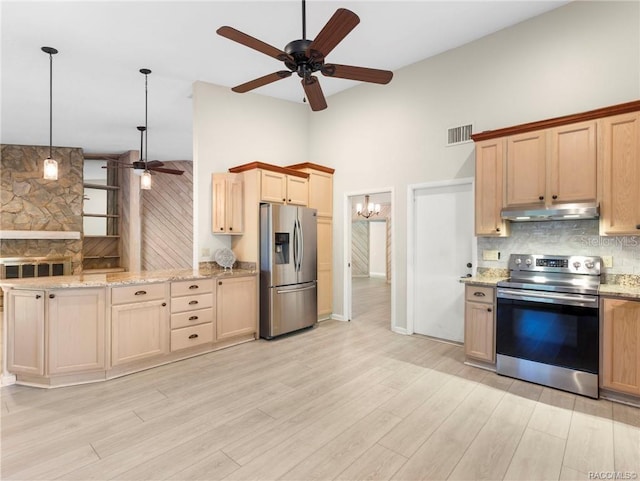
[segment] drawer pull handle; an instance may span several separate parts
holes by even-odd
[[[138,291],[136,291],[134,295],[138,296],[139,295],[146,295],[147,293],[146,291],[142,290]]]
[[[189,286],[189,289],[197,289],[200,287],[197,285],[193,285]]]
[[[193,300],[189,302],[189,305],[193,305],[198,304],[198,301],[197,300]]]
[[[162,307],[164,307],[168,304],[165,302],[164,302],[162,303]]]
[[[218,285],[222,285],[222,281],[220,281],[219,280]]]
[[[477,297],[485,297],[486,294],[484,292],[476,291],[473,295]]]
[[[41,297],[41,295],[36,295],[35,297],[36,299],[40,299]]]
[[[51,299],[55,298],[55,294],[49,294],[48,298],[49,297]]]
[[[487,312],[492,312],[492,309],[491,308],[487,308]]]
[[[192,334],[187,338],[192,339],[194,339],[198,337],[198,334]]]
[[[193,316],[189,317],[189,319],[190,321],[195,320],[199,319],[198,318],[198,316]]]

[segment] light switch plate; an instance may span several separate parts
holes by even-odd
[[[605,268],[612,268],[613,266],[613,256],[602,256],[603,264]]]
[[[482,257],[484,261],[498,261],[500,257],[500,254],[498,250],[483,250]]]

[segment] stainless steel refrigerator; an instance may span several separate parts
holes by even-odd
[[[314,325],[317,321],[317,213],[315,209],[285,205],[269,204],[260,204],[260,228],[261,232],[260,247],[260,336],[267,339]]]

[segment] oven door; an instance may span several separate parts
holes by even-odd
[[[535,291],[520,289],[497,288],[496,338],[496,351],[500,355],[597,375],[599,359],[599,329],[598,296]]]

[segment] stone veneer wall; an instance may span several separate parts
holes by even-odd
[[[82,215],[83,205],[83,151],[79,148],[53,147],[53,157],[58,161],[59,176],[57,181],[43,179],[43,160],[49,156],[49,148],[42,146],[2,145],[0,153],[0,230],[11,230],[77,231],[82,233],[83,227]],[[18,240],[0,240],[0,256],[5,257],[29,256],[36,257],[71,257],[73,273],[79,273],[82,268],[82,239],[74,240]]]
[[[477,239],[478,244],[478,268],[507,268],[508,259],[510,254],[543,254],[613,256],[613,267],[604,269],[605,273],[616,275],[623,274],[640,275],[640,236],[600,236],[598,220],[566,220],[560,221],[526,222],[511,224],[511,236],[504,238],[493,238],[481,237]],[[482,250],[499,250],[501,256],[499,261],[482,261]]]

